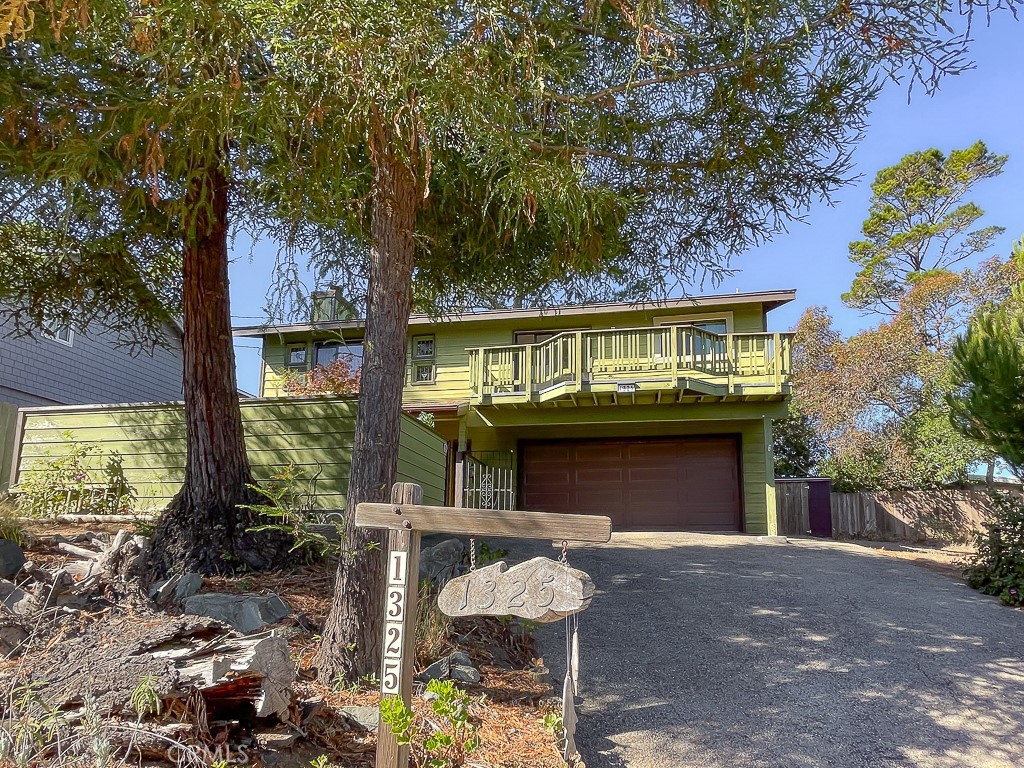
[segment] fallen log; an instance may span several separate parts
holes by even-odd
[[[90,697],[99,711],[115,714],[132,713],[132,702],[141,686],[162,702],[201,696],[209,719],[247,717],[287,717],[292,698],[290,687],[297,676],[285,638],[273,631],[243,637],[215,621],[199,617],[169,617],[159,614],[120,616],[88,625],[80,635],[68,638],[27,655],[18,669],[22,684],[32,681],[41,699],[52,708],[64,711],[79,707]]]

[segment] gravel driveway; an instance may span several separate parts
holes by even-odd
[[[934,768],[999,768],[1024,765],[1024,611],[1012,610],[944,575],[852,545],[801,539],[785,544],[759,543],[746,536],[660,534],[617,534],[610,544],[571,549],[569,562],[590,573],[599,589],[589,610],[581,615],[581,714],[577,740],[587,767],[699,768],[885,768],[911,766]],[[545,658],[556,674],[564,670],[564,629],[561,623],[543,626],[538,635]]]

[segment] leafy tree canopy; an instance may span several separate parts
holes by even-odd
[[[846,339],[834,329],[830,315],[821,307],[810,307],[798,324],[794,363],[795,406],[809,418],[828,449],[822,471],[848,486],[866,488],[926,487],[963,480],[972,465],[991,456],[991,450],[957,432],[948,421],[947,397],[954,387],[949,361],[959,324],[955,315],[972,311],[1008,295],[1010,288],[1024,276],[1018,262],[992,260],[975,271],[937,273],[921,278],[907,292],[894,318]]]
[[[850,260],[860,267],[852,286],[842,298],[849,306],[886,315],[895,314],[908,288],[929,273],[947,271],[976,255],[985,252],[1004,228],[996,226],[973,228],[984,212],[974,203],[963,199],[977,183],[1001,173],[1008,156],[991,153],[981,140],[966,149],[954,150],[947,156],[936,148],[907,155],[896,164],[879,171],[873,183],[869,215],[861,227],[865,239],[849,243]]]

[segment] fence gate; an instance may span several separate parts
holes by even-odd
[[[461,464],[462,482],[462,493],[461,506],[467,508],[506,510],[516,510],[516,451],[492,451],[465,453]]]

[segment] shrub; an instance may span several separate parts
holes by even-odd
[[[417,661],[423,664],[428,664],[444,655],[449,650],[452,620],[439,609],[436,595],[429,580],[423,580],[419,587],[415,631],[416,640],[415,644]]]
[[[987,531],[976,536],[976,553],[966,564],[964,575],[970,586],[986,594],[996,596],[1005,604],[1024,607],[1024,500],[1015,494],[994,493],[995,513],[992,522],[987,525]]]
[[[256,513],[266,521],[250,529],[255,532],[276,531],[290,535],[296,542],[291,551],[300,551],[311,561],[340,555],[342,550],[343,532],[343,523],[333,515],[325,523],[334,527],[334,535],[326,535],[323,521],[324,515],[316,510],[315,478],[309,483],[310,491],[303,489],[301,472],[294,464],[275,471],[265,483],[248,486],[267,500],[263,503],[241,506]]]
[[[470,700],[465,692],[457,688],[452,680],[431,680],[426,690],[436,695],[429,703],[434,719],[428,720],[429,732],[424,732],[416,725],[413,711],[397,696],[384,697],[381,702],[381,718],[383,723],[391,728],[399,745],[411,745],[415,764],[433,768],[454,768],[465,765],[467,757],[480,745],[476,727],[470,719],[469,708]]]
[[[336,358],[327,364],[318,366],[307,372],[284,371],[281,388],[290,395],[355,394],[359,392],[362,371],[354,368],[351,359],[343,356]]]
[[[25,544],[26,534],[23,523],[19,518],[17,507],[10,497],[0,495],[0,539],[7,539],[21,546]]]
[[[136,496],[135,490],[127,481],[123,469],[121,456],[115,452],[106,453],[94,443],[75,441],[72,432],[65,432],[64,437],[69,443],[68,453],[52,459],[40,459],[25,474],[22,480],[12,489],[19,512],[26,517],[40,519],[67,513],[100,514],[131,514]]]

